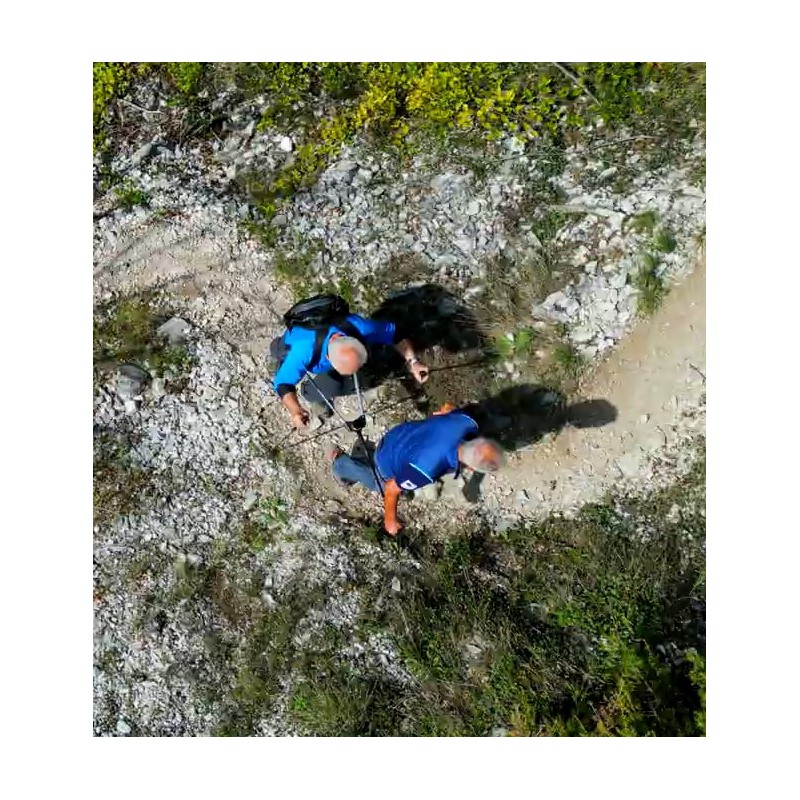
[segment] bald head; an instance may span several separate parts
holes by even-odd
[[[471,469],[482,473],[495,472],[503,466],[505,458],[502,449],[494,440],[483,437],[478,437],[462,444],[459,448],[459,460]]]
[[[355,338],[346,336],[336,336],[331,338],[328,347],[328,357],[334,369],[341,375],[351,375],[357,372],[367,362],[367,351],[363,344]]]

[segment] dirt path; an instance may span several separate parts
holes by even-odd
[[[652,476],[647,466],[655,454],[672,449],[682,435],[704,432],[704,414],[694,415],[705,401],[705,265],[703,261],[684,282],[672,290],[655,316],[642,322],[582,384],[581,396],[606,400],[616,408],[617,418],[605,426],[593,428],[566,428],[549,442],[541,442],[511,457],[508,469],[496,479],[484,483],[485,502],[494,510],[504,503],[527,517],[543,510],[568,510],[595,500],[622,483],[645,487]],[[522,490],[527,491],[528,499],[516,494]]]
[[[503,475],[483,481],[481,505],[495,517],[538,517],[554,511],[569,512],[623,484],[645,489],[654,478],[653,456],[675,450],[679,440],[688,434],[704,432],[704,413],[693,413],[702,406],[705,386],[705,263],[700,264],[688,279],[668,293],[663,305],[652,318],[641,323],[584,382],[580,392],[582,398],[607,400],[617,409],[614,422],[598,428],[567,428],[512,455]],[[320,508],[320,499],[343,505],[349,515],[373,517],[379,504],[360,490],[345,492],[333,482],[323,453],[335,442],[347,445],[350,436],[346,431],[298,444],[311,433],[290,434],[285,413],[263,387],[268,378],[264,358],[270,339],[280,332],[280,322],[271,307],[282,313],[291,302],[287,293],[274,281],[271,265],[251,250],[241,248],[235,237],[201,228],[195,235],[178,235],[164,227],[147,227],[96,260],[94,277],[96,300],[109,292],[129,293],[158,287],[173,297],[175,309],[210,334],[219,336],[238,348],[253,377],[250,410],[259,414],[268,441],[289,450],[300,467],[296,498]],[[475,510],[456,494],[435,504],[416,502],[406,515],[425,527],[446,517],[452,523]]]

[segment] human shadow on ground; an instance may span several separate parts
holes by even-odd
[[[374,381],[380,382],[389,378],[397,378],[421,410],[426,410],[430,400],[435,403],[443,396],[464,396],[463,389],[469,390],[467,396],[475,393],[475,386],[461,387],[465,377],[472,384],[481,377],[474,370],[463,375],[446,371],[453,366],[484,360],[490,351],[490,340],[474,313],[450,291],[436,284],[425,284],[402,289],[389,295],[370,315],[372,319],[393,321],[398,325],[402,336],[410,340],[431,371],[429,382],[422,387],[409,377],[404,361],[393,348],[382,348],[376,355],[372,373]]]
[[[617,408],[605,399],[589,399],[569,404],[561,393],[551,388],[532,385],[510,387],[493,396],[462,407],[463,411],[473,417],[479,425],[482,434],[495,439],[509,452],[535,443],[546,434],[557,432],[567,426],[582,428],[602,427],[617,419]]]
[[[426,385],[420,385],[410,375],[403,359],[393,346],[374,346],[370,348],[369,360],[363,369],[359,371],[359,382],[362,389],[376,387],[390,380],[398,380],[409,397],[413,399],[420,410],[427,411],[431,401],[435,403],[440,395],[468,397],[483,394],[471,390],[465,395],[452,385],[460,376],[446,371],[467,361],[478,361],[484,359],[489,351],[487,338],[474,314],[453,294],[435,283],[401,289],[390,295],[367,316],[374,320],[394,322],[398,328],[399,338],[408,338],[431,370],[431,381]],[[354,379],[334,376],[339,385],[337,397],[355,394]],[[447,360],[447,365],[439,364],[439,360]],[[479,380],[473,372],[472,382]],[[309,392],[316,400],[316,391]],[[352,309],[357,313],[361,313],[360,309]]]
[[[561,393],[553,389],[532,385],[522,385],[508,388],[493,396],[460,408],[478,423],[481,435],[495,439],[508,453],[534,444],[547,434],[557,433],[566,427],[587,428],[601,427],[615,421],[618,415],[616,407],[605,399],[588,399],[569,404]],[[483,474],[473,472],[467,481],[463,495],[472,502],[477,502]]]
[[[437,284],[425,284],[400,290],[389,295],[370,315],[373,319],[395,321],[418,350],[426,350],[437,346],[452,354],[472,350],[482,350],[488,341],[474,314],[453,294]]]

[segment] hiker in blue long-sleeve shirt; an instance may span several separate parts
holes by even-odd
[[[429,419],[399,424],[390,430],[379,442],[375,452],[374,464],[383,484],[384,506],[384,526],[389,535],[394,535],[403,527],[397,516],[398,500],[403,491],[413,491],[435,482],[444,475],[451,472],[458,474],[462,464],[478,472],[495,472],[503,465],[503,452],[496,442],[480,436],[476,421],[450,404],[446,404]],[[380,491],[369,461],[344,454],[338,448],[329,452],[334,476],[343,484],[360,483],[373,491]]]
[[[345,392],[345,379],[360,370],[370,358],[370,350],[381,346],[394,348],[403,358],[411,374],[420,384],[427,380],[428,370],[415,354],[412,344],[400,331],[394,322],[371,320],[350,312],[345,301],[333,295],[320,295],[295,305],[284,317],[289,330],[271,343],[270,353],[280,365],[273,380],[273,387],[289,412],[295,427],[302,427],[310,421],[310,413],[299,404],[296,387],[308,372],[314,376],[313,384],[306,383],[301,392],[304,399],[310,403],[314,414],[324,419],[331,414],[324,397],[332,404],[335,398]]]

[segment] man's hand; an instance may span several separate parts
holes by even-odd
[[[310,420],[310,413],[305,409],[301,408],[297,411],[292,413],[291,416],[292,422],[295,427],[299,429],[305,427]]]
[[[289,413],[294,427],[299,429],[305,427],[310,420],[310,413],[300,405],[295,392],[287,392],[282,398],[282,403]]]
[[[429,374],[428,367],[418,360],[411,363],[409,368],[411,373],[417,381],[421,384],[427,381]]]
[[[388,520],[384,520],[384,527],[389,535],[394,536],[403,528],[403,524],[396,518]]]
[[[456,409],[456,407],[454,404],[447,402],[440,407],[437,411],[433,412],[432,416],[433,415],[439,415],[446,414]]]

